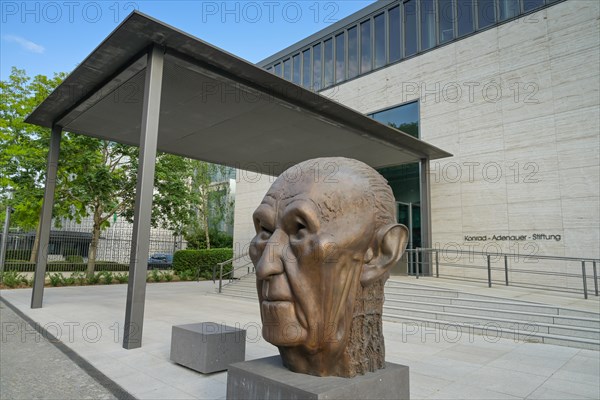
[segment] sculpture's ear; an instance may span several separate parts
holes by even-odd
[[[399,261],[405,251],[408,239],[408,230],[406,226],[399,224],[388,224],[380,228],[376,233],[373,248],[368,251],[367,256],[363,265],[360,280],[362,286],[366,287],[382,277]]]

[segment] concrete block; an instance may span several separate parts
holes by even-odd
[[[209,373],[226,370],[230,364],[245,360],[245,350],[246,330],[235,328],[220,324],[209,322],[201,323],[173,326],[172,334],[170,360],[202,373]]]
[[[282,365],[281,359],[279,355],[231,365],[228,371],[227,388],[227,399],[259,399],[263,400],[276,399],[404,399],[410,399],[409,384],[409,367],[391,363],[386,363],[386,368],[370,373],[352,378],[330,377],[320,377],[304,374],[291,372]]]

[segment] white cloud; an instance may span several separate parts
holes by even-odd
[[[45,49],[44,47],[31,41],[19,36],[13,35],[4,35],[3,37],[5,41],[15,43],[21,46],[25,50],[31,52],[40,54],[44,53]]]

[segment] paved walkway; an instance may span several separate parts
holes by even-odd
[[[42,334],[2,302],[0,302],[0,318],[2,329],[2,336],[0,344],[0,398],[4,400],[22,399],[111,399],[131,397],[120,388],[115,387],[115,384],[96,370],[80,366],[80,360],[66,349],[66,355],[63,349],[53,343],[54,339],[49,335]]]
[[[121,346],[126,295],[126,285],[83,287],[49,288],[45,290],[44,308],[33,310],[29,308],[31,289],[2,291],[2,296],[60,339],[70,348],[138,399],[224,399],[226,391],[226,373],[203,375],[172,363],[169,359],[171,329],[173,325],[207,321],[236,325],[248,330],[246,360],[277,354],[277,349],[260,338],[260,316],[257,304],[213,294],[212,281],[148,284],[147,293],[143,345],[140,349],[124,350]],[[386,322],[384,326],[388,361],[408,365],[410,369],[411,399],[600,399],[600,352],[544,344],[522,343],[490,336],[478,336],[466,331],[441,331],[430,328]]]

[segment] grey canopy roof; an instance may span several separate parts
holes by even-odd
[[[135,10],[68,76],[62,84],[27,117],[26,122],[46,127],[59,124],[66,131],[133,145],[139,145],[147,53],[152,46],[160,46],[165,55],[158,142],[158,150],[193,158],[258,172],[277,175],[290,165],[311,158],[329,156],[342,156],[358,159],[376,168],[451,156],[445,151],[381,123],[325,97],[305,89],[272,74],[250,63]]]

